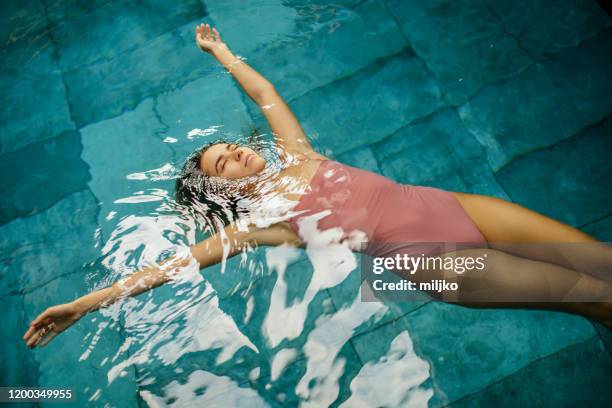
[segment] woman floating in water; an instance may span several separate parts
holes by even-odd
[[[576,261],[564,252],[562,257],[553,249],[534,251],[535,243],[581,243],[591,245],[591,259],[608,266],[612,264],[612,250],[594,238],[572,227],[510,202],[489,196],[446,191],[438,188],[399,184],[380,175],[342,164],[314,151],[298,121],[273,85],[230,51],[215,28],[202,24],[196,28],[196,43],[200,49],[210,54],[229,71],[253,101],[260,107],[273,133],[281,165],[277,169],[254,148],[220,141],[204,146],[189,158],[177,182],[176,201],[204,213],[216,227],[215,233],[203,241],[191,246],[189,256],[169,258],[158,266],[145,268],[104,289],[93,292],[70,303],[50,307],[33,320],[23,339],[29,347],[43,346],[87,313],[109,305],[121,298],[136,295],[168,282],[175,273],[195,259],[202,269],[253,247],[286,245],[302,247],[321,237],[331,238],[358,251],[363,242],[375,243],[377,249],[364,249],[377,256],[413,252],[420,242],[470,243],[477,247],[457,250],[452,254],[467,256],[486,256],[489,268],[488,275],[475,279],[460,280],[461,287],[455,301],[462,305],[477,307],[503,307],[552,309],[578,314],[601,321],[608,327],[612,326],[609,278],[593,276],[572,268]],[[274,198],[281,197],[291,204],[283,217],[270,216],[267,221],[245,222],[253,212],[243,204],[247,198],[255,206],[267,205],[279,209]],[[487,280],[487,290],[505,302],[480,302],[477,297],[469,298],[463,295]],[[537,301],[543,293],[547,300],[596,298],[602,301]],[[523,302],[507,301],[516,296],[531,300]],[[449,278],[448,271],[438,271],[442,275],[428,275]]]

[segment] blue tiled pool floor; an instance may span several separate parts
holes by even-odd
[[[95,266],[91,266],[121,219],[132,211],[116,200],[147,189],[172,190],[172,180],[125,177],[179,164],[202,140],[186,137],[189,131],[222,124],[226,134],[238,134],[250,123],[266,125],[257,108],[223,70],[193,45],[193,30],[200,21],[215,25],[233,50],[273,82],[288,101],[318,150],[343,162],[383,174],[398,181],[495,196],[508,199],[579,228],[603,241],[612,241],[612,197],[609,178],[612,171],[612,20],[594,1],[494,0],[345,0],[333,1],[270,0],[238,1],[97,0],[85,3],[74,0],[9,0],[0,13],[0,164],[2,199],[0,203],[0,301],[3,311],[0,344],[4,354],[0,385],[72,386],[90,406],[146,406],[143,394],[160,394],[166,385],[199,369],[230,378],[238,390],[251,390],[260,400],[247,393],[251,405],[290,405],[299,401],[299,384],[312,362],[301,356],[274,380],[269,361],[278,350],[266,347],[261,337],[261,317],[241,327],[261,353],[240,349],[246,362],[216,366],[206,352],[176,362],[182,374],[138,362],[107,386],[111,358],[131,334],[121,319],[100,333],[101,316],[90,315],[43,350],[29,351],[20,340],[28,322],[49,305],[72,300],[92,289],[83,279]],[[581,317],[545,311],[478,310],[438,303],[391,305],[385,315],[355,328],[341,346],[327,345],[346,361],[334,404],[351,401],[351,381],[361,369],[379,361],[402,332],[410,333],[410,347],[428,369],[429,406],[608,406],[612,396],[612,338],[609,331]],[[314,302],[324,311],[337,311],[348,319],[370,309],[351,309],[359,277],[354,272],[341,286],[324,291]],[[239,296],[219,289],[228,282],[218,282],[219,309],[241,322],[247,306]],[[90,355],[84,338],[97,331],[101,336]],[[146,372],[156,373],[155,383],[142,383]],[[311,331],[318,326],[313,315],[304,325]],[[215,268],[203,272],[215,286]],[[262,367],[256,382],[247,369]],[[268,293],[263,279],[253,289]],[[289,270],[309,267],[304,259]],[[308,339],[289,344],[298,350]],[[172,296],[162,288],[157,296]],[[139,206],[137,216],[150,210]],[[223,402],[214,394],[209,401]]]

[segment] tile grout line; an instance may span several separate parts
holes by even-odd
[[[543,146],[536,147],[528,151],[523,152],[515,155],[505,164],[498,169],[495,173],[499,172],[507,167],[517,160],[519,160],[532,154],[538,152],[553,148],[562,143],[568,142],[577,137],[582,133],[592,128],[602,125],[608,119],[612,118],[612,112],[610,112],[600,119],[584,126],[579,129],[573,134],[565,138],[559,140],[551,144]]]
[[[478,395],[487,390],[495,385],[503,382],[507,379],[524,370],[538,362],[549,358],[553,358],[559,354],[563,352],[573,348],[587,343],[599,337],[595,334],[583,340],[566,346],[548,355],[539,357],[531,361],[522,367],[514,371],[495,381],[488,384],[483,388],[479,390],[461,397],[448,403],[443,406],[445,407],[449,407],[453,404],[457,403],[472,396]]]

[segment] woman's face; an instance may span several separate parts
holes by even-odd
[[[219,143],[207,148],[200,159],[200,169],[206,174],[210,176],[224,177],[230,179],[237,179],[254,175],[263,170],[267,161],[253,150],[245,146],[240,146],[235,144]]]

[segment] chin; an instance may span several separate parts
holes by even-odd
[[[253,164],[254,174],[256,174],[260,172],[264,169],[266,165],[266,161],[262,158],[259,158],[259,156]]]

